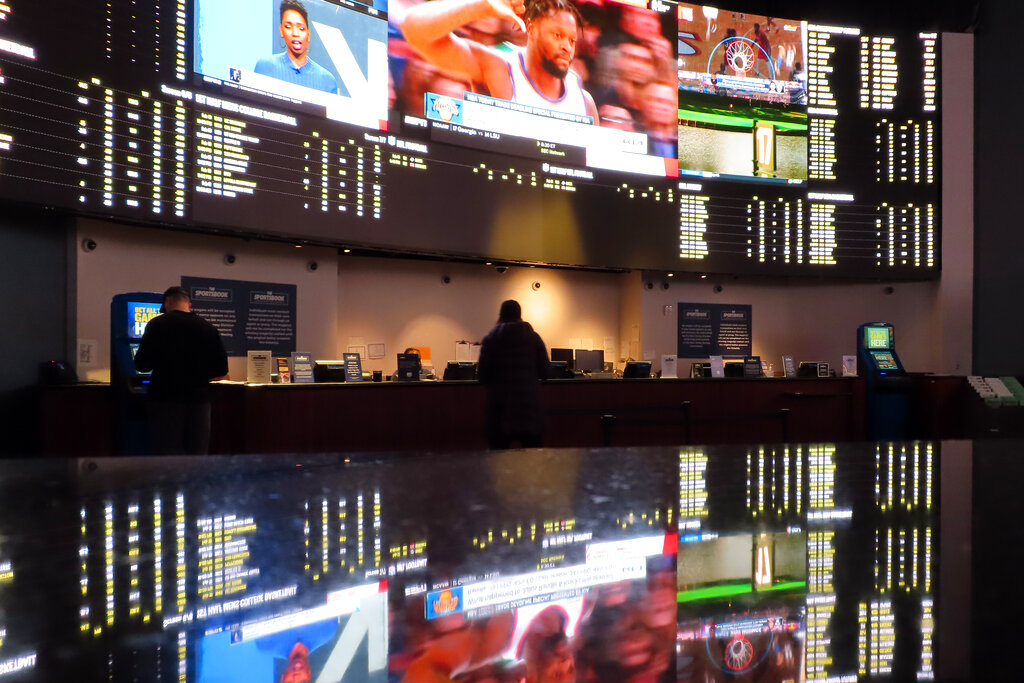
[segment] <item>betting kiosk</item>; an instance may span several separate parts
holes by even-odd
[[[883,322],[863,323],[857,330],[858,363],[857,368],[858,375],[865,378],[866,433],[869,439],[895,440],[909,438],[910,381],[895,349],[893,325]]]
[[[160,314],[163,298],[162,294],[150,292],[134,292],[114,295],[111,305],[111,329],[110,380],[114,404],[113,443],[115,454],[142,454],[146,452],[146,415],[145,396],[149,379],[147,374],[137,372],[134,365],[134,358],[148,321]]]

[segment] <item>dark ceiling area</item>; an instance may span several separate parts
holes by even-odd
[[[969,32],[974,30],[982,0],[850,0],[834,2],[823,2],[811,0],[733,0],[707,3],[726,10],[745,11],[758,14],[860,27],[878,29],[889,27],[909,26],[938,31]]]

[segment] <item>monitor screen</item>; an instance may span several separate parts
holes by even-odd
[[[395,40],[389,45],[397,63],[395,84],[404,124],[423,125],[433,140],[585,169],[610,170],[664,178],[677,176],[677,87],[675,77],[676,5],[672,0],[607,1],[597,8],[585,2],[572,2],[584,21],[581,27],[568,12],[566,26],[576,45],[568,44],[569,55],[552,57],[548,67],[538,70],[531,60],[541,39],[537,31],[524,33],[493,19],[447,26],[461,33],[465,52],[435,48],[436,38],[430,30],[436,19],[429,3],[410,2],[397,24],[405,41]],[[482,72],[475,80],[464,75]]]
[[[160,314],[161,304],[158,302],[127,302],[127,337],[134,339],[138,339],[143,336],[146,326],[150,320]]]
[[[550,353],[551,361],[565,363],[565,366],[570,370],[574,368],[574,354],[572,349],[564,348],[551,348]]]
[[[233,96],[253,97],[258,95],[265,102],[320,114],[327,118],[377,130],[387,128],[388,102],[387,2],[346,2],[343,6],[322,0],[307,0],[303,3],[306,15],[295,9],[279,11],[279,2],[255,2],[251,0],[195,0],[193,65],[198,82],[215,83]]]
[[[623,371],[623,378],[646,378],[650,377],[651,371],[651,363],[648,361],[628,361]]]
[[[769,179],[802,182],[808,178],[808,130],[806,57],[807,45],[807,21],[727,11],[685,3],[680,6],[679,39],[685,47],[679,58],[679,145],[680,175],[715,176],[738,179]]]
[[[475,362],[461,361],[448,361],[448,362],[443,374],[443,380],[448,381],[473,381],[476,377],[477,364]]]
[[[894,370],[899,370],[899,365],[891,352],[875,351],[871,351],[871,354],[877,365],[879,370],[891,371]]]
[[[604,370],[604,350],[592,350],[576,349],[574,353],[575,361],[575,370],[582,372],[595,372]]]
[[[891,349],[893,344],[890,326],[868,326],[864,328],[864,344],[867,349]]]

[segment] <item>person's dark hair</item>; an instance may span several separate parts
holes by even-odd
[[[166,299],[190,300],[190,296],[188,290],[180,286],[173,286],[164,291],[163,298]]]
[[[299,0],[282,0],[280,7],[280,17],[283,22],[284,11],[291,10],[300,13],[304,20],[308,25],[308,13],[303,3]]]
[[[578,30],[582,31],[584,26],[583,18],[579,10],[574,3],[569,0],[526,0],[523,20],[528,23],[542,17],[548,16],[554,13],[562,11],[570,12],[574,17],[576,21]]]
[[[521,307],[517,301],[513,300],[506,300],[501,305],[499,315],[499,322],[516,322],[522,320]]]
[[[190,296],[187,290],[180,286],[172,286],[165,291],[163,295],[163,302],[158,310],[162,314],[166,313],[166,302],[169,300],[186,301],[190,301]]]

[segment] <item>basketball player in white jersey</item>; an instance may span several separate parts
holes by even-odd
[[[592,124],[599,123],[597,108],[592,97],[583,87],[579,76],[569,68],[575,55],[577,37],[582,30],[582,20],[571,0],[433,0],[410,8],[401,26],[406,40],[436,66],[465,75],[471,82],[485,85],[491,96],[533,106],[591,117]],[[503,52],[453,34],[458,27],[486,17],[496,17],[512,21],[528,35],[526,49]]]

